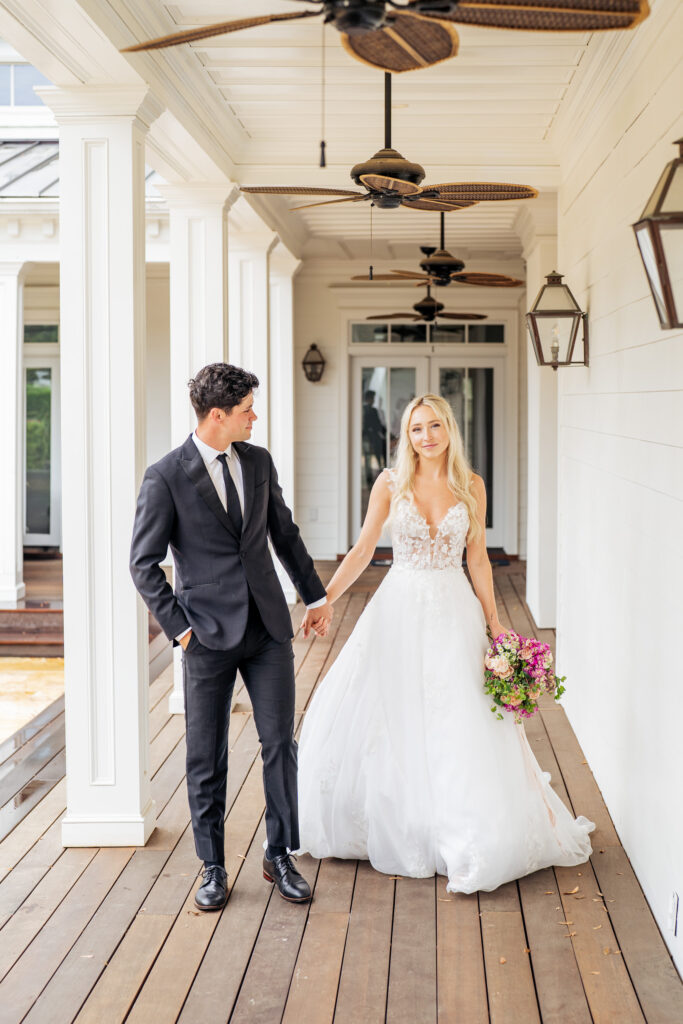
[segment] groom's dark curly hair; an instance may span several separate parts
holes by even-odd
[[[199,420],[203,420],[212,408],[220,408],[230,413],[235,406],[240,404],[259,384],[258,378],[252,373],[239,367],[226,363],[213,363],[203,367],[189,383],[190,399]]]

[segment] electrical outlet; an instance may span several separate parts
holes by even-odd
[[[676,936],[678,932],[679,897],[677,893],[673,892],[670,899],[668,921],[669,930]]]

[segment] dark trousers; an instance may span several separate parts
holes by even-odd
[[[256,728],[262,746],[263,774],[266,805],[266,830],[269,845],[297,849],[299,845],[297,791],[297,745],[293,736],[295,700],[292,642],[278,643],[267,633],[254,602],[250,600],[250,609],[245,633],[238,647],[225,651],[214,651],[202,646],[193,635],[183,656],[187,754],[186,766],[188,795],[197,856],[204,861],[224,863],[224,824],[228,762],[228,735],[230,710],[236,674],[240,670],[252,704]]]

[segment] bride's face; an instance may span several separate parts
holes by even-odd
[[[410,441],[418,456],[431,460],[439,459],[448,450],[449,440],[445,426],[432,408],[426,405],[420,405],[412,413],[408,430]]]

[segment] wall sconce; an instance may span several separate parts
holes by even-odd
[[[662,329],[683,328],[683,139],[679,139],[676,144],[680,147],[679,156],[667,164],[638,221],[633,227],[650,288]]]
[[[563,283],[562,276],[555,271],[546,276],[546,283],[541,289],[532,308],[527,314],[526,318],[538,365],[551,365],[555,371],[559,366],[578,365],[589,366],[588,333],[587,315],[580,308],[567,285]],[[583,351],[581,358],[573,359],[574,352],[580,325],[582,329],[582,343]]]
[[[325,359],[316,344],[311,344],[303,359],[302,364],[307,381],[316,382],[321,381],[325,365]]]

